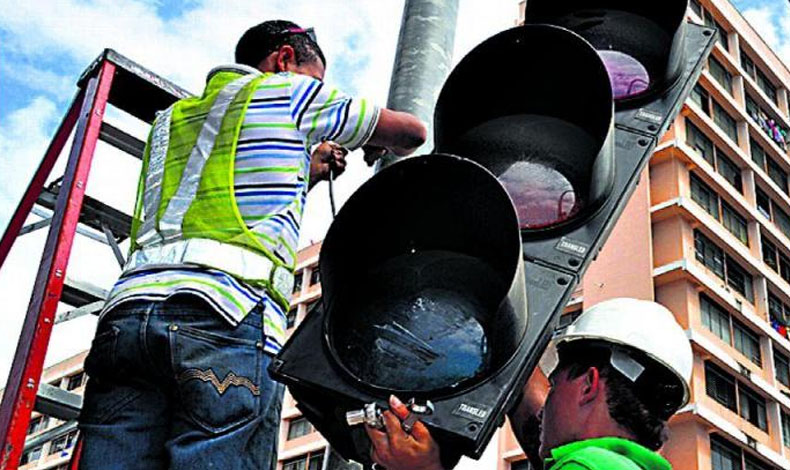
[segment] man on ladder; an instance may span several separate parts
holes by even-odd
[[[401,155],[413,152],[426,139],[426,127],[413,115],[376,107],[363,99],[353,99],[323,83],[325,59],[312,31],[287,21],[268,21],[247,30],[236,47],[236,63],[211,70],[203,96],[180,100],[156,118],[146,147],[132,231],[132,253],[103,310],[95,338],[85,366],[90,377],[79,425],[84,439],[80,469],[275,469],[282,388],[268,377],[267,366],[284,341],[301,218],[308,188],[328,175],[332,165],[343,169],[345,151],[367,146],[365,159],[371,164],[384,148]]]

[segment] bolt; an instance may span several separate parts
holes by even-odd
[[[55,272],[55,276],[59,278],[62,277],[63,273],[64,272],[60,269],[56,269]]]

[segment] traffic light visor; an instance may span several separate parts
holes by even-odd
[[[352,381],[384,397],[397,392],[434,397],[486,379],[509,360],[523,337],[527,323],[519,229],[512,203],[496,178],[478,164],[452,156],[430,155],[401,161],[376,174],[351,197],[332,225],[323,244],[320,260],[324,307],[327,313],[324,327],[327,346],[336,367]]]
[[[437,151],[455,154],[478,162],[496,175],[507,190],[517,209],[520,227],[526,233],[539,233],[576,222],[595,212],[606,199],[613,180],[613,100],[606,68],[596,51],[580,36],[563,28],[545,25],[527,25],[499,33],[477,46],[456,66],[443,87],[436,107],[434,128]],[[498,69],[491,69],[491,64],[498,64]]]

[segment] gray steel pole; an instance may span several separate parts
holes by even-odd
[[[412,113],[429,125],[428,140],[415,154],[426,153],[433,149],[432,127],[434,107],[443,83],[450,72],[458,10],[458,0],[406,0],[391,81],[387,107],[391,109]],[[377,171],[403,158],[389,153],[378,162]]]

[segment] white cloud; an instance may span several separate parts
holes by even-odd
[[[764,6],[746,9],[742,13],[744,17],[752,26],[762,38],[773,50],[785,64],[790,64],[790,6],[783,2],[772,6]]]
[[[29,181],[29,177],[33,172],[40,162],[49,142],[49,133],[52,126],[57,120],[56,107],[52,101],[42,96],[38,96],[31,101],[29,105],[11,113],[0,130],[0,175],[3,175],[3,183],[0,187],[0,229],[4,228]]]
[[[68,92],[61,100],[68,100],[77,77],[63,74],[62,70],[82,70],[107,46],[193,92],[201,91],[206,71],[217,64],[231,62],[236,41],[245,29],[265,19],[284,18],[315,28],[329,63],[327,81],[336,86],[370,98],[383,105],[386,101],[404,0],[269,0],[263,1],[219,0],[191,1],[184,13],[166,20],[158,15],[159,0],[37,0],[3,8],[0,27],[11,62],[1,65],[5,79],[0,90],[0,101],[11,90],[10,83],[25,81],[28,89],[39,95],[29,97],[28,105],[2,118],[0,133],[0,227],[4,227],[43,153],[60,117],[52,97]],[[0,384],[6,377],[29,298],[46,230],[20,238],[0,274],[0,293],[8,319],[4,328],[6,339],[0,341]],[[460,0],[454,58],[456,62],[476,44],[496,32],[513,26],[518,14],[518,0]],[[140,163],[99,144],[87,190],[90,195],[130,212]],[[75,244],[68,275],[108,287],[119,273],[107,246],[81,240]],[[326,182],[310,191],[303,230],[303,243],[321,240],[331,221]],[[47,360],[48,364],[61,359],[88,345],[95,320],[87,319],[76,329],[57,327]],[[335,192],[338,208],[371,173],[358,152],[350,157],[350,168],[336,183]],[[134,135],[144,138],[145,128],[132,118],[110,111],[109,116],[123,128],[131,124]]]

